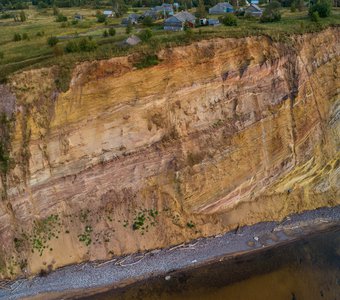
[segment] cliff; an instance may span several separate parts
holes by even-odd
[[[0,161],[2,199],[0,203],[0,275],[4,277],[29,274],[87,260],[108,259],[112,256],[177,244],[197,237],[217,234],[243,225],[268,220],[279,220],[292,213],[324,206],[340,205],[339,188],[339,149],[340,29],[334,28],[317,33],[291,37],[284,42],[275,42],[265,36],[236,39],[211,39],[159,52],[160,65],[139,69],[134,68],[134,55],[107,60],[80,63],[73,71],[69,89],[64,93],[58,93],[58,67],[26,71],[12,76],[7,84],[0,87],[1,133]]]

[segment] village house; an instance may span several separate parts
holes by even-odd
[[[256,17],[261,17],[262,15],[262,9],[255,4],[251,3],[245,10],[245,15],[250,15]]]
[[[226,2],[220,2],[222,3],[218,3],[214,6],[209,9],[209,14],[222,14],[234,12],[234,8],[233,7],[230,3]]]
[[[74,16],[74,20],[83,20],[84,18],[84,16],[78,13],[77,12]]]
[[[139,20],[141,16],[142,15],[140,15],[134,13],[130,14],[127,18],[123,18],[121,24],[127,26],[128,24],[129,23],[133,25],[134,25],[138,24]]]
[[[191,27],[195,27],[195,23],[196,19],[193,15],[186,11],[182,11],[172,16],[165,20],[164,25],[164,30],[174,31],[178,31],[183,30],[186,26]]]
[[[148,17],[153,18],[151,19],[156,20],[160,18],[160,14],[159,13],[155,11],[150,9],[150,10],[145,11],[142,16],[143,18]]]
[[[160,6],[156,6],[151,9],[152,10],[157,13],[161,14],[165,17],[174,15],[173,5],[171,4],[164,3]]]
[[[104,12],[103,10],[103,14],[107,17],[111,17],[110,18],[114,17],[114,14],[112,10],[105,10]]]

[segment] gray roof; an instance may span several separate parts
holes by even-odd
[[[152,8],[153,11],[160,12],[164,11],[167,12],[173,12],[173,5],[171,4],[164,3],[160,6],[156,6]]]
[[[141,42],[140,38],[134,35],[133,35],[129,37],[125,40],[125,43],[132,46],[137,44]]]
[[[196,19],[197,18],[190,13],[186,11],[182,11],[178,13],[168,19],[175,18],[182,22],[194,22]],[[168,20],[167,18],[166,22]]]
[[[216,5],[211,8],[211,9],[216,10],[223,10],[229,8],[229,9],[233,9],[233,7],[230,3],[226,2],[220,2],[222,3],[217,3]]]
[[[102,13],[105,15],[109,15],[113,14],[113,11],[109,10],[106,10]]]
[[[262,9],[258,6],[255,4],[251,3],[246,9],[246,10],[250,8],[253,8],[258,11],[262,12]]]

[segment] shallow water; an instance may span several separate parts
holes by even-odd
[[[92,296],[91,299],[105,300],[114,299],[141,299],[192,300],[196,299],[267,300],[314,300],[318,299],[340,300],[340,227],[330,231],[313,235],[288,244],[270,249],[259,251],[255,253],[239,256],[194,269],[169,274],[170,277],[157,277],[133,285]]]

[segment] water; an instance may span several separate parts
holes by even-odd
[[[340,228],[336,228],[331,231],[316,234],[285,245],[241,256],[182,272],[176,272],[169,274],[170,278],[156,277],[133,285],[92,296],[91,299],[105,300],[114,299],[134,299],[195,300],[199,299],[248,300],[340,300]]]

